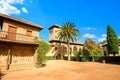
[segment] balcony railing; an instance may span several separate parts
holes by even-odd
[[[3,40],[17,41],[23,42],[27,42],[34,43],[36,39],[40,39],[40,38],[32,36],[28,36],[23,34],[14,33],[5,31],[0,31],[0,39]]]

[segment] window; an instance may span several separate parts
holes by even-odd
[[[28,30],[27,29],[26,35],[28,36],[32,36],[32,31]]]

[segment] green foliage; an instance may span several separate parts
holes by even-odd
[[[58,39],[62,41],[68,42],[69,41],[76,41],[77,39],[80,35],[79,30],[74,27],[76,27],[74,23],[70,22],[66,22],[61,28],[60,26],[60,30],[58,32]]]
[[[88,50],[87,49],[83,49],[83,54],[82,61],[86,62],[89,61],[89,56],[90,54]]]
[[[56,57],[54,56],[45,56],[45,60],[56,60]]]
[[[45,63],[46,59],[45,58],[46,53],[50,50],[50,45],[44,41],[36,41],[37,45],[38,43],[37,54],[38,52],[37,60],[37,64],[41,66],[41,65]]]
[[[79,61],[81,55],[82,57],[83,53],[81,49],[79,52],[75,52],[74,55],[76,60]]]
[[[77,30],[75,24],[70,22],[66,22],[61,28],[60,26],[60,30],[58,32],[58,39],[62,42],[66,42],[67,44],[68,50],[67,54],[68,52],[68,60],[70,60],[70,41],[76,41],[77,39],[80,35],[78,28]]]
[[[94,62],[94,57],[96,53],[102,53],[102,47],[101,49],[100,45],[96,44],[92,39],[88,38],[85,40],[85,43],[83,47],[83,53],[86,60],[88,57],[88,56],[92,56]]]
[[[76,60],[75,56],[71,56],[71,61],[76,61]],[[63,59],[66,60],[68,59],[68,56],[63,56]]]
[[[111,25],[108,25],[107,28],[107,40],[108,46],[107,44],[108,51],[109,53],[114,55],[118,53],[119,53],[119,43],[118,38],[115,32],[112,28]]]
[[[119,64],[120,64],[120,56],[96,56],[95,59],[97,62],[103,62],[104,59],[106,63]]]

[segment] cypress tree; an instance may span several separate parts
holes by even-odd
[[[108,24],[107,27],[107,43],[108,45],[107,46],[109,54],[114,54],[112,55],[116,56],[114,55],[119,53],[119,43],[118,38],[115,31],[112,29],[111,25]]]

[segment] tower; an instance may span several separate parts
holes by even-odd
[[[49,41],[59,40],[58,39],[57,34],[60,27],[60,26],[56,24],[52,26],[49,28]]]

